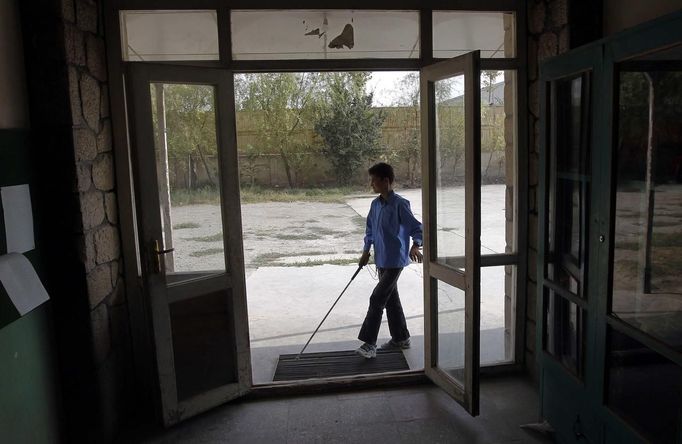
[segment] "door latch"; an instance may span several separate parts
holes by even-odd
[[[165,249],[161,249],[161,245],[158,239],[153,241],[153,253],[152,257],[153,263],[153,269],[154,273],[159,274],[161,273],[161,256],[165,254],[173,252],[175,248]]]

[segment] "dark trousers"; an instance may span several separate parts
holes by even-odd
[[[401,303],[399,297],[397,286],[397,282],[403,268],[378,268],[379,281],[374,290],[370,298],[368,311],[359,334],[358,339],[369,344],[376,344],[384,309],[385,307],[387,316],[390,334],[394,340],[399,341],[404,340],[410,337]]]

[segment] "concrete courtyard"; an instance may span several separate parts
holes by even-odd
[[[355,271],[363,243],[365,218],[373,195],[349,196],[340,203],[307,202],[243,204],[242,212],[250,335],[254,384],[271,382],[280,354],[298,353]],[[222,240],[218,207],[214,205],[193,205],[173,208],[175,271],[191,271],[222,268]],[[347,350],[358,347],[357,335],[367,309],[368,299],[377,281],[375,265],[369,265],[359,273],[311,343],[306,351]],[[492,267],[481,270],[481,363],[499,362],[510,358],[505,354],[504,319],[505,267]],[[464,294],[456,289],[442,284],[439,288],[439,308],[442,367],[459,367],[463,358]],[[423,270],[421,264],[412,264],[404,270],[399,282],[399,291],[413,341],[413,347],[405,353],[411,369],[423,369]],[[487,185],[482,187],[482,254],[505,252],[505,185]],[[439,207],[449,210],[438,213],[439,239],[447,255],[459,254],[464,244],[463,208],[464,194],[461,186],[438,190]],[[397,190],[411,202],[413,212],[421,220],[421,189]],[[385,320],[380,331],[380,342],[390,337]]]

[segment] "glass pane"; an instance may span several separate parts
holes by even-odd
[[[246,10],[232,10],[231,15],[232,43],[232,52],[234,60],[327,59],[391,58],[419,58],[419,11],[323,10],[290,10],[286,11]]]
[[[481,297],[480,340],[480,359],[481,365],[490,365],[512,360],[514,344],[514,314],[515,300],[514,296],[515,266],[481,267],[481,278],[480,293]]]
[[[175,61],[198,60],[219,60],[217,21],[217,12],[212,10],[154,11],[120,11],[122,50],[122,57],[124,61]]]
[[[607,405],[646,437],[648,441],[656,443],[672,443],[678,440],[682,408],[682,368],[633,339],[610,328],[609,335],[607,357],[608,374],[607,389]]]
[[[169,304],[173,349],[178,399],[180,401],[209,390],[237,381],[233,326],[231,322],[232,316],[228,309],[229,292],[216,292],[210,294]]]
[[[577,77],[559,80],[554,83],[551,99],[550,185],[548,244],[549,248],[547,270],[547,278],[575,294],[584,297],[584,271],[586,267],[586,242],[588,226],[588,200],[590,180],[589,149],[589,137],[586,114],[588,109],[587,76],[583,75]]]
[[[166,271],[172,281],[183,275],[173,277],[173,273],[225,270],[225,263],[220,195],[218,185],[220,181],[217,154],[215,92],[214,86],[152,83],[151,91],[161,219],[163,230],[163,249],[175,248],[173,252],[164,255]]]
[[[441,281],[432,280],[437,292],[438,320],[438,347],[437,366],[453,377],[459,384],[464,385],[465,345],[465,295],[464,291]]]
[[[558,295],[554,291],[545,288],[544,345],[546,351],[556,357],[570,371],[577,375],[582,374],[582,359],[583,317],[582,310],[575,304]]]
[[[433,58],[452,58],[476,50],[481,50],[481,58],[508,58],[515,57],[515,18],[513,13],[487,12],[433,11]]]
[[[620,318],[678,350],[682,350],[682,299],[679,292],[682,287],[682,184],[682,146],[679,129],[682,106],[682,71],[651,72],[621,72],[620,77],[618,140],[615,164],[616,186],[615,232],[614,236],[612,312]]]
[[[464,75],[459,75],[435,82],[435,98],[436,104],[435,129],[436,135],[435,158],[436,205],[436,227],[437,261],[464,270],[465,238],[465,120]]]
[[[515,243],[515,214],[514,207],[515,193],[514,189],[516,180],[514,167],[515,163],[516,125],[516,79],[514,71],[482,71],[481,76],[481,243],[481,255],[516,251]]]

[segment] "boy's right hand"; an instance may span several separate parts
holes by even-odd
[[[364,251],[366,252],[363,252],[359,260],[358,264],[360,267],[364,267],[368,263],[370,256],[370,252],[368,251]]]

